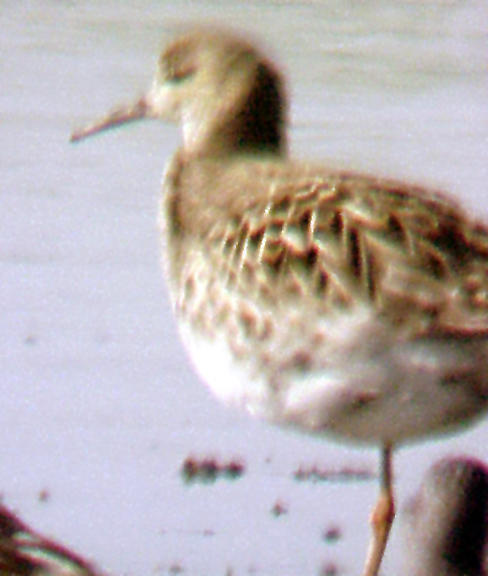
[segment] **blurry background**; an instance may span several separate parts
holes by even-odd
[[[228,567],[236,574],[317,575],[333,562],[340,574],[358,574],[369,538],[368,515],[377,493],[377,482],[297,483],[292,474],[300,465],[337,469],[362,466],[375,471],[377,451],[299,435],[272,427],[221,407],[195,377],[178,340],[160,269],[156,214],[162,168],[179,141],[178,129],[153,122],[134,126],[73,146],[68,141],[71,129],[140,94],[149,85],[158,53],[177,23],[202,19],[249,30],[280,62],[288,75],[291,98],[291,154],[366,171],[403,178],[449,190],[482,217],[488,217],[486,187],[488,180],[488,5],[483,1],[229,1],[140,0],[131,2],[7,1],[0,4],[0,149],[0,390],[1,406],[0,491],[5,501],[38,529],[63,541],[116,575],[168,574],[180,568],[192,575],[223,575]],[[399,504],[413,493],[425,468],[442,454],[466,452],[488,460],[487,422],[451,439],[417,445],[398,451],[395,464]],[[189,455],[242,459],[247,472],[239,481],[184,485],[180,475],[181,463]],[[397,524],[383,573],[401,574],[401,537]],[[335,543],[324,538],[324,531],[338,525],[343,536]],[[270,512],[279,501],[288,511],[278,518]]]

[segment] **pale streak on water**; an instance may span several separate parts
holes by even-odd
[[[128,7],[117,2],[4,2],[0,8],[1,25],[0,160],[1,173],[0,250],[0,380],[2,440],[0,455],[0,490],[6,501],[39,529],[65,541],[115,574],[165,573],[176,562],[189,574],[223,574],[231,566],[235,574],[316,575],[325,562],[335,561],[343,574],[358,574],[366,546],[368,512],[376,496],[376,483],[296,484],[290,474],[299,463],[330,465],[376,464],[376,452],[278,430],[221,408],[194,377],[177,338],[159,268],[156,213],[161,168],[179,139],[177,130],[156,124],[133,127],[72,147],[67,143],[70,130],[120,102],[130,99],[148,85],[158,50],[176,22],[206,19],[246,28],[262,39],[285,67],[292,81],[292,150],[295,155],[327,159],[329,163],[411,179],[450,190],[481,215],[488,216],[485,185],[488,180],[487,46],[488,12],[486,2],[228,2],[223,10],[220,2],[138,1]],[[449,440],[402,450],[395,460],[399,503],[414,491],[426,466],[443,454],[462,451],[488,459],[487,423]],[[244,458],[249,471],[242,481],[185,488],[178,475],[180,463],[189,453]],[[400,530],[396,529],[383,573],[401,574]],[[342,526],[343,538],[335,545],[323,543],[322,531],[333,523]],[[287,504],[290,512],[277,520],[268,512],[278,498]],[[47,487],[52,499],[41,505],[36,494]]]

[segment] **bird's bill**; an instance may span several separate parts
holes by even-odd
[[[99,133],[125,124],[143,119],[152,117],[151,108],[147,98],[143,96],[135,103],[131,105],[118,108],[111,112],[106,116],[89,124],[86,126],[74,131],[71,135],[70,142],[76,142]]]

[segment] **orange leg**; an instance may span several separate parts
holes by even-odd
[[[372,528],[372,536],[369,547],[363,574],[363,576],[377,576],[383,557],[386,547],[390,531],[395,515],[395,511],[392,482],[392,446],[385,446],[382,451],[381,470],[381,479],[380,494],[370,520]]]

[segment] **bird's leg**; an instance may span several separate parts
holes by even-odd
[[[392,446],[383,446],[381,464],[381,479],[380,494],[375,507],[372,513],[370,521],[372,529],[372,535],[363,572],[363,576],[377,576],[384,553],[395,514],[395,509],[393,496],[392,477]]]

